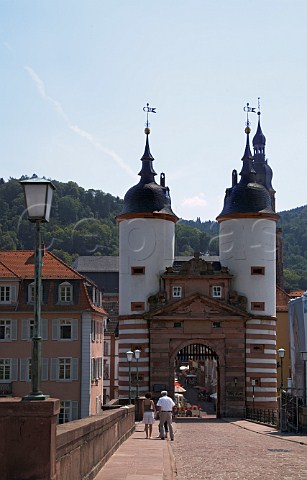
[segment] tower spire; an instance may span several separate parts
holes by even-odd
[[[156,174],[155,170],[154,170],[152,162],[154,161],[154,157],[152,155],[150,151],[149,142],[149,136],[150,132],[148,116],[149,113],[156,113],[156,107],[150,107],[148,102],[144,108],[143,106],[143,111],[146,112],[146,119],[145,128],[144,132],[146,136],[146,140],[144,153],[141,159],[142,163],[142,167],[139,173],[141,177],[141,181],[145,183],[153,182]]]
[[[250,182],[254,182],[255,180],[255,175],[256,173],[254,169],[252,164],[253,160],[253,157],[250,148],[249,135],[251,131],[249,124],[250,126],[250,124],[248,116],[248,112],[253,110],[250,109],[248,102],[246,107],[250,110],[246,110],[247,112],[247,119],[246,123],[245,132],[247,136],[246,140],[246,144],[244,154],[242,158],[243,164],[240,174],[243,181]]]
[[[257,111],[258,119],[258,124],[256,133],[253,139],[254,157],[254,161],[256,162],[260,162],[264,163],[265,161],[265,149],[266,139],[262,131],[260,121],[261,112],[260,109],[260,97],[258,97],[258,113]]]

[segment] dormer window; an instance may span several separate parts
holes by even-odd
[[[33,305],[35,298],[35,284],[33,281],[28,287],[28,303],[32,303]],[[41,285],[41,299],[43,299],[43,294],[42,292],[43,288]]]
[[[0,303],[3,304],[11,304],[11,303],[16,301],[16,296],[15,294],[16,290],[15,286],[9,285],[0,285]]]
[[[73,292],[72,285],[68,282],[63,282],[59,287],[58,298],[59,296],[59,302],[62,303],[72,303],[73,295],[72,297]]]

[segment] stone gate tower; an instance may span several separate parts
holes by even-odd
[[[119,308],[119,396],[127,397],[128,389],[128,367],[125,353],[129,350],[141,349],[141,355],[139,361],[139,393],[143,394],[149,389],[149,334],[148,321],[144,318],[144,314],[148,309],[148,297],[159,291],[160,281],[160,276],[174,260],[175,224],[178,219],[171,209],[171,201],[169,189],[165,184],[165,176],[162,172],[159,185],[155,180],[156,173],[153,167],[154,159],[150,151],[149,142],[150,129],[145,127],[146,141],[145,150],[141,159],[142,165],[139,174],[141,178],[138,184],[129,189],[124,198],[124,205],[122,213],[116,218],[119,223],[119,291],[120,295]],[[135,378],[131,382],[135,387]]]
[[[265,139],[260,124],[260,112],[258,112],[258,128],[253,140],[254,156],[252,156],[249,141],[250,129],[248,121],[245,131],[247,136],[245,151],[242,160],[243,164],[240,174],[241,178],[238,183],[236,169],[232,174],[232,186],[226,190],[223,210],[217,218],[220,224],[219,243],[220,263],[228,268],[234,276],[232,285],[239,295],[245,296],[247,300],[247,311],[251,316],[246,322],[246,399],[247,403],[252,400],[252,389],[254,384],[255,406],[265,408],[276,408],[276,223],[279,217],[275,212],[275,192],[271,186],[272,172],[265,158]]]

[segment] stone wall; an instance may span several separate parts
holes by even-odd
[[[74,421],[62,425],[58,425],[57,432],[56,462],[57,480],[90,480],[94,478],[102,467],[119,446],[133,433],[135,424],[135,407],[131,405],[114,410],[106,411],[99,416],[96,416]]]

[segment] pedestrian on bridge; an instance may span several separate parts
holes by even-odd
[[[166,435],[164,425],[166,421],[169,430],[171,442],[174,440],[174,434],[172,424],[172,416],[175,404],[172,398],[168,396],[168,392],[164,390],[165,391],[161,391],[161,396],[157,402],[157,406],[159,410],[159,429],[160,437],[163,441]]]

